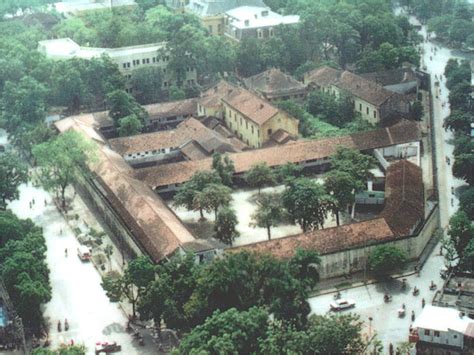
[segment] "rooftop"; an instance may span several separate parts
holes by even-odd
[[[270,10],[268,7],[246,6],[240,6],[242,7],[235,8],[226,12],[226,15],[231,18],[228,23],[233,27],[241,29],[249,28],[270,27],[286,24],[294,24],[298,23],[300,19],[298,15],[291,15],[283,16]]]
[[[178,125],[176,129],[125,137],[110,139],[109,143],[112,149],[121,155],[134,154],[142,152],[158,150],[168,148],[178,148],[192,140],[194,140],[204,148],[208,154],[212,154],[216,150],[222,148],[227,151],[239,151],[239,149],[233,147],[232,142],[219,134],[203,125],[200,121],[194,118],[189,118]]]
[[[232,9],[245,5],[249,5],[262,7],[266,6],[262,0],[191,0],[186,7],[188,10],[201,17],[211,16],[221,14]]]
[[[126,164],[120,155],[108,148],[100,135],[96,133],[93,127],[95,120],[92,114],[74,116],[55,122],[55,126],[61,133],[71,129],[81,133],[89,139],[97,143],[98,162],[88,165],[91,171],[100,183],[100,189],[115,211],[120,215],[127,226],[133,233],[146,253],[156,262],[175,252],[180,245],[195,241],[194,237],[178,218],[152,190],[142,182],[133,178],[132,168]]]
[[[235,88],[229,92],[222,100],[230,106],[260,126],[276,115],[280,110],[268,102],[247,90],[242,88]]]
[[[245,85],[248,89],[257,91],[265,95],[272,96],[304,91],[307,90],[305,86],[290,75],[284,73],[278,69],[273,68],[248,78],[244,80]]]
[[[397,94],[384,88],[383,86],[378,84],[359,75],[346,71],[342,71],[325,66],[314,70],[305,75],[305,83],[309,84],[312,82],[320,86],[324,86],[333,85],[341,89],[349,92],[353,95],[365,101],[377,106],[382,104],[391,97]]]
[[[222,80],[215,85],[210,88],[201,94],[201,96],[199,99],[199,103],[203,106],[213,108],[219,108],[222,104],[221,100],[233,90],[237,88],[226,81]]]
[[[115,48],[100,48],[80,46],[70,38],[61,38],[59,39],[44,40],[38,42],[38,50],[47,56],[54,59],[63,59],[76,58],[89,59],[106,54],[112,58],[119,58],[138,54],[156,52],[164,47],[166,43],[157,43]]]
[[[413,324],[414,329],[420,328],[423,329],[435,330],[445,332],[449,330],[453,330],[471,337],[474,337],[472,333],[472,328],[474,324],[474,321],[466,316],[460,318],[460,313],[458,310],[451,308],[438,307],[436,306],[428,305],[423,308],[422,313],[418,316]]]
[[[362,150],[367,150],[420,140],[420,131],[417,122],[405,121],[397,125],[387,128],[340,137],[335,137],[318,140],[314,140],[290,142],[284,145],[229,154],[235,165],[236,173],[243,173],[256,163],[264,161],[271,167],[283,165],[288,162],[297,163],[318,159],[328,158],[335,152],[338,146],[342,146]],[[154,167],[139,169],[135,171],[135,176],[153,188],[186,182],[198,171],[209,170],[212,164],[212,159],[202,159],[204,160],[172,163]]]
[[[270,240],[233,248],[227,249],[228,252],[238,252],[243,250],[260,253],[269,253],[278,258],[287,259],[293,257],[298,248],[309,250],[314,250],[323,255],[328,254],[361,246],[367,243],[382,241],[394,237],[392,232],[383,218],[378,218],[361,222],[355,223],[303,233],[296,235],[280,238]]]
[[[411,235],[419,222],[424,219],[424,193],[422,172],[421,168],[412,163],[407,160],[402,160],[392,164],[387,169],[385,185],[385,206],[381,214],[386,220],[395,235],[400,236],[404,236]]]

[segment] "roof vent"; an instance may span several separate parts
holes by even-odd
[[[265,10],[261,12],[261,16],[264,17],[268,16],[269,13],[268,10]]]
[[[245,26],[248,27],[249,25],[249,20],[245,20]]]

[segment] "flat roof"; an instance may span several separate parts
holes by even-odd
[[[413,329],[419,328],[446,332],[451,329],[460,333],[464,334],[470,324],[474,324],[473,320],[466,316],[461,317],[459,309],[440,307],[430,305],[426,305],[423,310],[422,313],[418,316],[413,324]]]
[[[246,6],[242,6],[233,9],[226,12],[226,15],[233,18],[228,22],[232,26],[241,29],[250,28],[267,27],[276,26],[284,24],[295,24],[299,22],[300,18],[298,15],[291,15],[283,16],[270,10],[271,9],[266,7]]]

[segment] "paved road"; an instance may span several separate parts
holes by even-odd
[[[82,263],[74,252],[79,244],[63,218],[52,204],[50,195],[42,189],[33,187],[29,184],[20,186],[20,199],[11,203],[9,207],[15,214],[22,218],[31,218],[37,225],[42,226],[47,245],[47,262],[49,266],[52,290],[52,300],[46,305],[44,314],[50,325],[50,337],[53,348],[72,339],[76,343],[85,344],[88,349],[88,354],[93,354],[95,343],[99,341],[116,341],[122,345],[124,354],[149,354],[153,353],[132,343],[131,336],[125,332],[126,319],[123,313],[116,304],[109,301],[100,285],[101,281],[98,273],[90,263]],[[70,327],[69,332],[57,332],[57,326],[58,319],[63,323],[67,317]],[[29,203],[33,198],[36,204],[30,210]],[[68,248],[68,257],[65,257],[65,248]],[[45,208],[44,204],[45,200],[49,203]]]

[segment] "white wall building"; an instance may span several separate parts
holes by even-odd
[[[467,344],[471,343],[474,336],[474,320],[462,315],[458,310],[451,308],[438,307],[427,305],[419,317],[415,321],[413,325],[413,329],[417,334],[416,339],[420,342],[427,343],[431,346],[450,347],[461,350],[466,350]]]
[[[272,11],[266,7],[242,6],[228,11],[225,14],[225,23],[226,27],[225,31],[225,35],[237,41],[241,40],[248,37],[252,37],[260,39],[270,38],[274,36],[275,27],[279,25],[293,25],[299,23],[300,19],[298,15],[292,15],[284,16]]]
[[[39,52],[54,60],[65,60],[73,58],[91,59],[106,55],[117,65],[122,74],[129,79],[131,76],[131,71],[144,66],[156,66],[162,68],[163,78],[163,88],[167,88],[175,83],[175,75],[167,70],[167,65],[170,58],[165,54],[166,42],[116,48],[106,48],[84,47],[79,45],[70,38],[61,38],[55,39],[40,41],[37,48]],[[185,85],[195,85],[197,80],[195,68],[186,68],[186,72]]]

